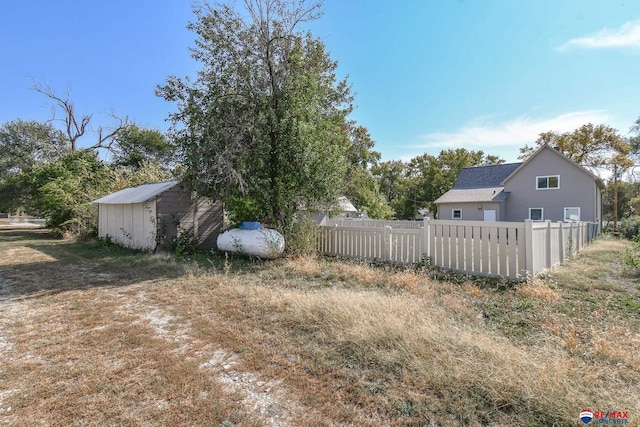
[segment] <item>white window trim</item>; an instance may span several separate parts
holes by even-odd
[[[564,213],[563,218],[564,216],[564,222],[574,221],[567,218],[567,210],[570,209],[577,209],[578,211],[578,217],[579,217],[578,221],[581,221],[581,208],[579,207],[565,207],[564,209]]]
[[[544,221],[544,208],[529,208],[529,219],[531,219],[533,221]],[[541,219],[539,220],[533,220],[531,214],[532,210],[540,210],[541,212]]]
[[[451,214],[451,218],[455,220],[461,220],[462,218],[462,209],[452,209]],[[458,211],[460,212],[460,214],[459,218],[456,218],[455,216],[455,212]]]
[[[535,186],[536,184],[536,190],[556,190],[560,188],[560,175],[546,175],[544,176],[536,176],[536,181]],[[548,184],[548,179],[552,177],[556,177],[558,182],[558,186],[556,187],[552,187],[542,188],[538,187],[538,183],[540,178],[547,178],[547,186]]]

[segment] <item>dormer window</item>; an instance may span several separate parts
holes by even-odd
[[[553,175],[549,176],[536,176],[536,190],[559,189],[559,175]]]

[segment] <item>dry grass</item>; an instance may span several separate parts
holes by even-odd
[[[168,257],[139,254],[113,249],[54,241],[41,234],[0,232],[0,357],[5,361],[0,368],[0,423],[11,425],[496,425],[576,425],[580,409],[629,411],[632,425],[640,422],[640,346],[637,284],[621,264],[625,243],[600,240],[567,266],[502,292],[470,280],[460,284],[436,282],[415,271],[398,271],[308,257],[262,263],[211,258],[179,264]]]

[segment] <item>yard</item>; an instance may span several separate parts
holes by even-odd
[[[637,277],[624,266],[625,241],[601,239],[584,249],[578,257],[544,277],[517,285],[489,280],[475,281],[459,276],[445,275],[417,269],[393,269],[319,258],[302,258],[260,262],[211,254],[178,261],[169,254],[143,254],[99,243],[85,244],[56,240],[42,230],[0,230],[0,424],[23,426],[46,425],[238,425],[242,426],[375,425],[578,425],[580,410],[626,412],[631,426],[640,424],[640,301]]]

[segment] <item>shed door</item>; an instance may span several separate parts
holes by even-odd
[[[496,221],[496,210],[484,210],[484,221]]]

